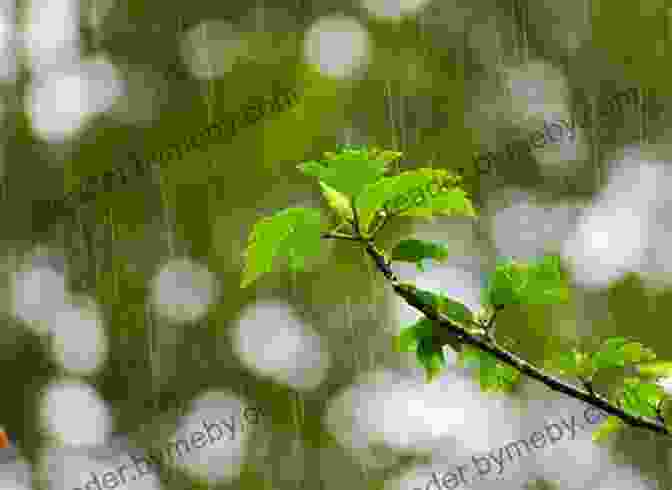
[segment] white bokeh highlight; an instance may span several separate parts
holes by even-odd
[[[49,321],[49,329],[52,334],[51,339],[51,347],[54,358],[69,374],[91,375],[101,368],[107,357],[108,349],[106,332],[104,331],[102,314],[93,301],[87,298],[80,298],[78,302],[82,306],[65,305],[63,309],[57,311]]]
[[[189,451],[185,450],[184,442],[177,446],[168,446],[170,454],[165,456],[174,458],[170,462],[195,477],[207,480],[211,484],[230,483],[239,477],[245,460],[248,444],[253,430],[263,422],[260,416],[257,424],[250,424],[251,417],[245,417],[245,410],[251,406],[232,392],[210,391],[200,395],[191,405],[186,415],[180,421],[177,429],[170,438],[171,441],[183,440],[189,443]],[[180,447],[181,454],[176,454],[175,447]],[[204,437],[198,436],[199,431]]]
[[[75,64],[61,71],[50,71],[32,81],[26,99],[26,107],[33,129],[38,137],[49,142],[59,143],[77,136],[91,121],[93,117],[110,109],[116,99],[124,93],[124,85],[118,70],[104,58],[97,58],[91,61]]]
[[[462,372],[447,368],[440,378],[430,384],[426,384],[422,372],[412,378],[389,371],[379,371],[363,374],[355,383],[336,395],[330,400],[325,418],[325,425],[341,446],[360,458],[369,453],[372,445],[381,443],[397,449],[425,454],[440,454],[449,448],[472,452],[485,451],[498,439],[512,438],[512,426],[508,420],[508,411],[501,401],[480,394],[480,388]],[[493,405],[497,407],[496,416],[491,409]]]
[[[304,54],[307,63],[316,66],[320,72],[324,75],[336,78],[346,78],[351,77],[368,63],[368,56],[371,49],[369,35],[364,26],[355,19],[341,16],[331,16],[318,19],[310,28],[306,35],[304,43]]]
[[[37,333],[43,334],[48,332],[51,319],[67,306],[65,280],[63,275],[48,267],[37,267],[33,268],[23,266],[12,274],[11,282],[11,313]]]
[[[488,203],[488,207],[492,209],[487,216],[498,255],[504,257],[514,257],[525,260],[535,259],[547,253],[558,253],[564,241],[573,231],[579,212],[577,206],[564,203],[560,204],[546,205],[535,201],[534,197],[524,192],[510,192],[510,203],[497,209],[496,197],[492,196],[492,201]]]
[[[669,234],[669,200],[667,196],[672,177],[664,162],[649,161],[641,158],[635,150],[627,149],[625,156],[612,162],[606,187],[597,195],[592,204],[582,215],[575,230],[563,244],[562,253],[571,265],[576,282],[586,287],[602,289],[628,272],[638,272],[654,286],[670,284],[672,280],[672,262],[667,251],[672,241]]]
[[[37,468],[38,472],[47,482],[50,490],[64,490],[100,488],[107,488],[111,481],[124,490],[159,490],[161,486],[159,476],[155,470],[138,476],[137,466],[133,463],[132,456],[139,458],[147,457],[145,452],[129,445],[127,438],[123,436],[115,436],[107,444],[75,447],[50,445],[42,449],[40,463]],[[122,472],[125,482],[119,477],[118,469],[121,465],[127,466]],[[116,474],[116,480],[109,476],[105,477],[106,474]]]
[[[206,267],[187,258],[173,258],[164,263],[152,280],[151,287],[151,300],[153,307],[158,314],[167,319],[176,322],[194,322],[202,318],[219,295],[220,289],[220,282]]]
[[[313,390],[325,379],[327,370],[330,364],[330,356],[321,339],[311,326],[304,323],[287,304],[277,301],[261,301],[245,308],[241,313],[236,327],[231,330],[234,350],[242,363],[262,376],[270,378],[298,390]]]
[[[92,446],[105,444],[111,430],[111,418],[108,407],[91,386],[78,381],[66,379],[59,381],[55,381],[49,384],[41,395],[40,415],[43,429],[47,431],[50,438],[60,445],[77,446]]]
[[[23,34],[26,53],[31,70],[35,73],[41,73],[52,70],[56,67],[69,66],[77,63],[80,56],[79,21],[79,2],[75,0],[31,0],[27,10],[27,20]]]

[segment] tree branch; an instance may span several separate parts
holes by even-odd
[[[458,337],[463,342],[474,346],[493,355],[497,360],[514,368],[521,373],[539,381],[553,390],[582,401],[600,409],[610,415],[616,416],[630,426],[643,428],[666,435],[672,435],[663,422],[644,417],[634,416],[627,413],[621,408],[613,405],[605,398],[594,392],[587,392],[546,373],[498,345],[494,339],[489,339],[468,333],[430,305],[425,304],[415,292],[413,288],[405,287],[400,284],[382,254],[378,252],[372,241],[368,240],[366,244],[366,251],[371,256],[380,272],[393,283],[393,290],[409,304],[421,312],[428,318],[445,328],[445,336],[440,333],[442,343],[448,344],[448,339]]]

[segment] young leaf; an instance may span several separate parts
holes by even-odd
[[[321,180],[319,183],[323,194],[328,204],[337,214],[341,220],[349,221],[353,222],[354,218],[353,211],[349,199],[343,194],[335,190],[323,182]]]
[[[288,208],[270,217],[263,218],[254,225],[244,256],[245,264],[240,287],[245,288],[261,275],[271,271],[274,259],[277,255],[285,254],[290,256],[290,267],[296,270],[301,270],[304,265],[304,258],[318,254],[321,248],[320,238],[321,218],[319,210],[303,208]]]
[[[432,337],[422,337],[418,343],[416,355],[420,363],[422,364],[426,371],[427,382],[430,383],[438,374],[443,367],[445,367],[445,360],[442,348],[438,343],[434,342]]]
[[[625,355],[623,348],[629,341],[623,337],[613,337],[605,341],[598,352],[594,353],[592,357],[593,365],[595,369],[600,369],[614,367],[623,367],[625,364]]]
[[[425,205],[413,207],[399,214],[399,216],[416,217],[428,218],[435,215],[476,217],[476,213],[472,203],[467,194],[463,189],[457,188],[447,190],[443,190],[438,195],[428,198]]]
[[[649,348],[643,346],[643,344],[636,342],[632,342],[623,346],[623,351],[625,358],[626,362],[637,363],[645,361],[650,361],[655,360],[656,354]]]
[[[407,239],[399,242],[393,250],[391,256],[392,260],[402,261],[416,263],[417,268],[421,271],[423,270],[422,261],[426,259],[432,259],[438,262],[444,262],[448,256],[448,251],[446,246],[440,243],[436,243],[428,241],[413,239]]]
[[[335,190],[353,198],[359,195],[367,185],[375,183],[384,173],[387,169],[387,162],[380,160],[369,160],[366,151],[345,151],[335,155],[333,159],[318,162],[314,161],[304,162],[296,167],[306,175],[316,177]]]
[[[496,305],[519,304],[553,304],[568,301],[568,286],[562,276],[560,266],[560,258],[556,255],[547,255],[537,262],[533,262],[528,264],[509,259],[500,260],[495,271],[489,279],[485,296],[489,304]]]
[[[395,350],[398,352],[416,352],[420,339],[432,336],[432,322],[424,316],[415,323],[402,329],[401,334],[395,337]]]
[[[626,426],[625,423],[619,418],[615,416],[609,416],[598,428],[592,435],[592,441],[598,442],[606,439],[610,434],[615,432]]]
[[[465,305],[446,296],[441,293],[438,307],[439,311],[451,320],[463,327],[471,326],[471,323],[474,322],[474,315]]]
[[[498,362],[492,354],[482,351],[474,346],[465,345],[459,357],[459,364],[465,368],[476,368],[480,386],[483,391],[510,391],[515,383],[520,378],[520,373],[510,366]]]
[[[559,373],[565,375],[576,376],[580,374],[582,370],[582,365],[583,357],[581,353],[575,349],[569,351],[561,352],[556,360],[553,364],[558,368]]]
[[[653,361],[638,364],[636,368],[639,374],[643,376],[660,377],[672,377],[672,361]]]
[[[656,417],[656,406],[663,396],[664,392],[662,388],[656,384],[650,383],[642,383],[636,378],[627,378],[624,382],[623,396],[621,400],[623,410],[633,416]]]
[[[392,203],[399,199],[409,199],[408,194],[414,189],[421,189],[429,185],[432,181],[432,176],[425,173],[415,170],[403,172],[398,175],[389,177],[384,177],[369,186],[357,197],[356,204],[361,228],[368,231],[372,221],[376,213],[381,210],[388,204],[388,208],[392,207]]]

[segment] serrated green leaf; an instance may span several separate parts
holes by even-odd
[[[592,440],[596,442],[602,441],[606,439],[609,435],[619,430],[625,426],[624,422],[620,418],[613,416],[609,416],[597,429],[592,435]]]
[[[357,197],[356,204],[361,228],[368,231],[375,215],[378,211],[383,209],[384,205],[393,201],[398,198],[409,199],[408,194],[414,189],[422,188],[428,185],[432,182],[432,176],[418,170],[401,172],[398,176],[384,177],[369,186]]]
[[[558,357],[557,364],[560,374],[567,375],[574,375],[578,374],[580,370],[581,362],[580,353],[575,349],[571,349],[573,350],[560,353]]]
[[[368,187],[358,199],[357,206],[363,228],[368,229],[376,213],[384,208],[388,209],[392,214],[401,216],[430,218],[435,215],[453,215],[476,216],[473,207],[465,192],[455,187],[461,178],[451,174],[446,169],[426,168],[421,168],[404,172],[396,176],[385,178]]]
[[[422,261],[426,259],[431,259],[437,262],[445,262],[448,256],[448,251],[446,246],[440,243],[413,239],[406,239],[399,242],[392,251],[391,258],[393,260],[415,263],[418,268],[422,271]]]
[[[399,336],[395,336],[395,347],[398,352],[416,352],[419,341],[423,338],[432,336],[432,331],[433,325],[431,321],[425,317],[421,317],[418,321],[411,325],[403,328]]]
[[[636,368],[639,374],[644,376],[661,377],[667,378],[668,377],[672,377],[672,361],[652,361],[648,362],[640,363],[636,366]]]
[[[319,210],[303,208],[288,208],[270,217],[263,218],[254,225],[244,256],[245,263],[241,283],[241,288],[245,288],[260,276],[272,270],[274,259],[279,255],[285,254],[289,256],[289,267],[295,270],[303,270],[305,258],[317,255],[321,249],[321,218]]]
[[[592,362],[595,369],[601,369],[615,367],[623,367],[625,364],[625,354],[622,348],[627,344],[628,340],[622,337],[613,337],[605,341],[599,350],[592,357]]]
[[[459,188],[455,188],[448,190],[444,190],[437,195],[428,199],[426,205],[411,208],[399,214],[399,216],[424,218],[431,217],[435,215],[476,217],[476,212],[471,201],[465,191]]]
[[[465,327],[470,325],[474,320],[474,314],[463,304],[442,294],[441,294],[438,308],[441,313],[461,326]]]
[[[650,349],[637,342],[630,342],[622,347],[626,362],[637,363],[644,361],[650,361],[656,359],[656,354]]]
[[[321,181],[319,183],[323,194],[330,208],[334,210],[339,217],[343,220],[353,221],[354,219],[353,211],[349,199],[343,194],[337,191]]]
[[[432,337],[423,337],[418,343],[416,354],[419,361],[425,369],[427,382],[430,383],[438,374],[443,367],[445,367],[445,360],[442,347],[435,342],[434,342]]]
[[[347,195],[350,199],[358,196],[366,186],[374,183],[382,176],[387,169],[387,162],[380,160],[369,160],[366,152],[356,151],[346,151],[335,155],[332,159],[318,162],[314,161],[304,162],[296,167],[306,175],[318,178],[333,189]]]
[[[630,378],[625,380],[621,401],[623,410],[633,416],[656,417],[656,412],[655,408],[659,401],[663,396],[664,392],[662,388],[656,384],[650,383],[643,383],[635,378]]]
[[[458,362],[462,367],[475,369],[479,382],[480,386],[483,391],[510,391],[515,383],[520,377],[520,373],[514,368],[508,365],[498,362],[494,356],[475,347],[469,345],[465,345],[458,358]]]
[[[562,275],[559,256],[555,255],[547,255],[537,262],[525,263],[510,259],[500,259],[493,274],[488,279],[484,295],[488,303],[494,305],[523,304],[537,305],[562,303],[568,300],[568,287]]]

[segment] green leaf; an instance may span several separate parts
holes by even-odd
[[[416,352],[419,341],[423,338],[432,336],[432,322],[424,316],[415,323],[402,329],[401,334],[395,337],[395,349],[399,352]]]
[[[623,337],[615,337],[606,340],[601,347],[599,351],[592,356],[592,362],[595,369],[599,369],[615,367],[623,367],[625,364],[625,355],[623,348],[629,341]]]
[[[639,374],[643,376],[660,377],[672,377],[672,361],[653,361],[638,364],[636,368]]]
[[[428,173],[417,170],[401,172],[398,176],[384,177],[369,186],[357,197],[356,204],[361,228],[368,231],[375,215],[379,211],[383,209],[386,204],[391,207],[390,203],[398,199],[404,199],[408,200],[410,191],[414,189],[421,189],[429,185],[432,181],[432,176]]]
[[[445,367],[445,360],[442,347],[438,343],[434,342],[432,336],[428,337],[424,337],[419,340],[416,353],[418,359],[425,369],[427,382],[430,383],[438,374],[443,367]]]
[[[456,188],[448,190],[443,190],[437,195],[428,199],[425,205],[411,208],[399,214],[399,216],[428,218],[435,215],[476,217],[476,213],[472,203],[464,189]]]
[[[625,361],[633,363],[639,363],[643,361],[650,361],[655,360],[656,354],[649,348],[643,346],[643,344],[636,342],[632,342],[623,346],[623,352],[625,356]]]
[[[615,416],[609,416],[598,428],[592,435],[592,441],[598,442],[604,440],[611,434],[625,427],[625,423],[619,418]]]
[[[556,362],[554,364],[559,370],[560,374],[574,376],[582,374],[585,355],[575,349],[569,351],[561,352],[558,357]]]
[[[440,243],[413,239],[406,239],[399,242],[392,251],[391,258],[393,260],[415,263],[418,268],[422,271],[422,261],[425,259],[432,259],[438,262],[445,262],[448,256],[448,251],[446,246]]]
[[[363,151],[343,151],[345,152],[334,155],[332,159],[318,162],[314,161],[305,162],[296,167],[306,175],[316,177],[335,190],[353,198],[359,195],[366,186],[374,183],[379,180],[387,169],[387,162],[380,160],[369,160],[367,152]]]
[[[465,345],[459,357],[459,364],[464,367],[476,369],[480,386],[483,391],[510,391],[515,383],[520,378],[520,374],[515,368],[497,361],[494,355],[469,345]]]
[[[636,378],[629,378],[625,380],[623,394],[621,401],[623,410],[633,416],[656,417],[656,412],[655,408],[664,395],[664,391],[659,385],[651,383],[642,383]]]
[[[321,181],[319,183],[323,194],[330,208],[334,210],[339,217],[343,220],[353,221],[354,219],[353,211],[349,199],[343,194],[337,191]]]
[[[275,257],[279,255],[289,255],[289,267],[293,270],[302,270],[305,265],[305,258],[318,255],[321,249],[321,218],[319,210],[303,208],[288,208],[270,217],[263,218],[254,225],[244,256],[245,263],[241,283],[241,288],[245,288],[263,274],[271,271]]]
[[[554,304],[568,301],[568,286],[562,276],[559,255],[546,255],[538,262],[524,263],[509,259],[500,260],[494,273],[488,279],[484,296],[489,304],[496,305],[525,304],[534,305]]]
[[[439,311],[447,317],[465,328],[471,324],[474,320],[474,314],[465,305],[446,296],[441,293],[438,306]]]

